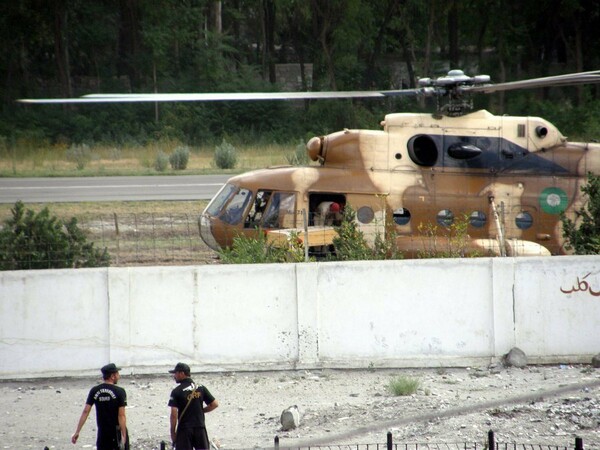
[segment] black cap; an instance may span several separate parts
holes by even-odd
[[[102,374],[107,375],[113,373],[119,372],[122,369],[118,367],[113,363],[111,363],[102,367],[101,370]]]
[[[179,363],[178,362],[173,370],[169,370],[169,373],[184,372],[185,374],[189,374],[190,372],[190,366],[184,363],[180,362]]]

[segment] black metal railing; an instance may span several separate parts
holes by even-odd
[[[491,429],[487,435],[487,439],[479,443],[475,442],[449,443],[394,443],[392,433],[388,432],[386,438],[386,443],[358,444],[316,445],[288,446],[281,443],[279,436],[275,436],[272,449],[277,450],[584,450],[583,438],[576,437],[573,446],[569,446],[550,444],[534,444],[502,443],[496,442],[496,438],[494,433]],[[160,450],[167,450],[167,443],[163,440],[160,445]],[[255,446],[252,450],[259,450]]]

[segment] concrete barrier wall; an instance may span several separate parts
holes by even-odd
[[[600,257],[557,257],[549,258],[513,258],[445,259],[369,262],[173,267],[154,267],[0,272],[0,378],[52,376],[93,373],[110,360],[117,363],[131,373],[149,373],[164,370],[180,360],[190,363],[195,371],[280,369],[331,367],[368,367],[455,366],[485,364],[497,360],[516,345],[526,352],[531,362],[588,362],[600,349]]]

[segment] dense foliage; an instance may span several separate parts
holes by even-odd
[[[219,250],[219,256],[222,262],[228,264],[246,264],[269,263],[300,262],[304,261],[305,256],[303,247],[299,243],[295,236],[290,237],[290,247],[277,246],[267,240],[265,232],[260,232],[254,237],[250,237],[241,235],[234,238],[232,247]]]
[[[395,234],[392,229],[388,230],[387,235],[383,236],[379,233],[375,236],[373,244],[369,245],[363,233],[359,228],[356,219],[356,213],[350,205],[346,205],[344,209],[342,222],[339,227],[334,227],[337,235],[333,240],[334,254],[331,255],[331,259],[343,261],[360,260],[377,260],[402,259],[403,257],[396,244],[395,239]]]
[[[381,260],[400,259],[404,257],[395,244],[395,234],[392,233],[385,237],[377,234],[374,239],[373,245],[369,245],[362,231],[359,230],[355,212],[350,205],[345,205],[341,226],[334,227],[336,235],[333,240],[333,245],[327,250],[321,249],[317,255],[310,257],[309,261],[315,261],[317,258],[332,261]],[[302,262],[306,261],[304,248],[297,234],[292,233],[288,241],[288,246],[275,245],[267,239],[266,234],[263,230],[254,237],[240,236],[234,238],[232,247],[219,250],[219,255],[222,262],[232,264],[291,262]]]
[[[322,134],[346,127],[376,128],[385,112],[414,110],[429,105],[398,100],[339,101],[140,104],[45,105],[27,106],[14,102],[21,97],[65,97],[97,92],[215,92],[316,89],[323,90],[389,89],[414,86],[418,76],[438,76],[457,66],[470,73],[489,73],[496,82],[600,68],[600,2],[578,0],[479,0],[475,1],[441,0],[306,0],[109,0],[98,2],[71,0],[47,2],[24,0],[0,3],[0,71],[1,85],[0,138],[10,145],[53,143],[77,144],[143,142],[162,138],[177,139],[185,145],[218,144],[226,134],[235,142],[261,141],[296,142],[310,134]],[[600,137],[598,87],[508,93],[477,99],[478,105],[499,113],[545,116],[570,136]],[[294,63],[292,75],[281,70]]]
[[[108,266],[111,258],[106,249],[102,250],[96,249],[92,243],[87,242],[87,238],[83,231],[78,227],[76,218],[71,218],[70,222],[64,223],[50,214],[47,207],[36,213],[32,210],[26,209],[24,204],[18,201],[12,210],[13,217],[6,220],[0,231],[0,270],[22,270],[64,268],[99,267]]]
[[[572,250],[579,255],[596,255],[600,254],[600,177],[589,172],[587,184],[580,188],[586,200],[586,205],[575,212],[576,220],[571,220],[563,214],[562,218],[563,230],[563,236],[565,239],[567,249]]]

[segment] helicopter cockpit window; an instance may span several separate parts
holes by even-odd
[[[446,209],[439,211],[436,218],[438,223],[443,226],[446,227],[450,227],[453,223],[454,219],[454,215],[451,210],[447,209]]]
[[[252,197],[252,192],[246,189],[241,188],[230,201],[223,212],[220,217],[221,220],[232,225],[237,224],[241,220],[242,216]]]
[[[434,140],[429,135],[415,135],[408,142],[408,149],[409,155],[413,162],[421,166],[425,166],[429,167],[434,165],[438,158],[438,149]]]
[[[530,228],[533,224],[533,218],[531,214],[525,211],[518,213],[515,219],[515,223],[518,228],[522,230],[525,230]]]
[[[255,228],[259,226],[264,214],[267,205],[273,191],[259,190],[256,195],[253,202],[252,201],[252,206],[245,220],[244,225],[245,228]]]
[[[405,225],[409,223],[411,216],[411,214],[409,210],[405,208],[399,208],[393,211],[393,218],[394,222],[398,225]]]
[[[229,184],[225,184],[223,187],[206,208],[206,213],[212,216],[217,216],[222,209],[224,205],[234,193],[237,189],[236,186]]]
[[[470,214],[469,218],[469,222],[472,226],[476,228],[480,228],[484,226],[486,222],[487,219],[485,213],[484,213],[480,211],[474,211]]]
[[[275,192],[271,195],[271,199],[263,216],[262,223],[262,228],[291,228],[295,227],[295,215],[296,193]]]

